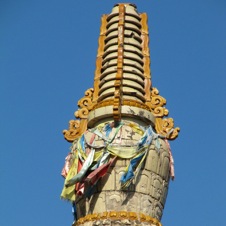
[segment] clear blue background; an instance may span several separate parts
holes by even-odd
[[[71,205],[59,198],[63,184],[60,173],[70,146],[63,138],[62,130],[68,128],[68,121],[74,118],[74,113],[77,109],[77,102],[84,94],[85,90],[93,86],[93,82],[101,15],[110,13],[115,1],[73,0],[0,0],[0,112],[0,226],[55,226],[72,225]],[[158,88],[161,95],[167,99],[167,107],[177,126],[181,128],[179,138],[171,144],[175,162],[176,179],[171,185],[162,222],[164,226],[205,226],[226,225],[226,162],[225,127],[226,68],[225,64],[226,50],[226,2],[222,0],[192,0],[188,1],[174,0],[142,0],[130,2],[137,4],[138,12],[146,12],[149,16],[152,80],[153,86]]]

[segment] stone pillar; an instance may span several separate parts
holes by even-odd
[[[94,225],[117,224],[123,225],[126,224],[131,225],[135,224],[156,225],[160,225],[160,223],[167,195],[170,176],[170,159],[168,147],[163,139],[159,138],[153,140],[148,149],[147,156],[141,167],[141,170],[129,187],[125,189],[121,189],[120,179],[126,168],[130,163],[130,159],[117,158],[113,165],[110,166],[106,175],[99,180],[90,197],[86,197],[85,195],[77,196],[76,201],[78,222],[74,224]],[[137,126],[140,125],[131,121],[121,121],[125,123],[121,128],[120,133],[115,138],[111,144],[116,148],[126,150],[136,146],[142,136],[132,130],[130,123]],[[98,136],[95,141],[96,146],[97,145],[104,141]],[[90,140],[91,135],[88,131],[85,135],[85,140]],[[113,128],[109,136],[110,138],[115,132],[116,128]],[[140,121],[141,126],[145,124]]]

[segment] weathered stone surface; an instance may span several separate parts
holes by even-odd
[[[89,207],[88,212],[89,214],[94,213],[101,213],[106,211],[106,198],[105,193],[95,193],[97,194],[93,194],[89,200],[87,198],[87,200]]]
[[[78,217],[84,217],[88,213],[102,213],[106,211],[120,210],[134,212],[138,213],[141,212],[159,220],[161,219],[162,213],[165,203],[168,191],[169,175],[169,157],[168,150],[166,150],[162,140],[160,138],[161,146],[159,152],[154,145],[151,145],[145,162],[140,172],[131,185],[127,189],[121,190],[120,178],[124,172],[125,168],[129,163],[129,159],[118,159],[105,176],[98,183],[95,192],[90,199],[83,197],[77,199],[77,205]]]
[[[102,178],[101,179],[99,182],[97,186],[98,186],[98,191],[114,191],[116,187],[115,171],[115,170],[112,169],[112,170],[108,172],[110,173],[108,173]]]
[[[148,215],[160,220],[162,215],[162,212],[167,194],[167,184],[161,184],[161,179],[158,177],[153,179],[153,183],[149,191],[148,188],[145,184],[145,182],[141,183],[146,187],[143,191],[143,187],[138,187],[136,192],[115,190],[116,191],[102,191],[93,195],[90,199],[83,199],[83,201],[78,202],[78,214],[81,216],[85,216],[85,213],[102,213],[106,211],[121,210],[129,211],[138,213],[141,212]],[[136,188],[136,186],[133,187]],[[86,205],[83,204],[86,203]]]
[[[159,154],[154,148],[150,148],[150,150],[149,150],[145,164],[145,168],[148,170],[153,172],[156,173],[158,172],[159,164]]]

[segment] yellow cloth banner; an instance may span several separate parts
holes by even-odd
[[[75,201],[76,196],[75,193],[75,186],[66,187],[64,186],[61,194],[61,198],[68,200]],[[78,156],[77,151],[75,155],[74,162],[72,164],[67,176],[65,180],[65,183],[64,184],[69,180],[74,177],[77,173],[78,165]]]

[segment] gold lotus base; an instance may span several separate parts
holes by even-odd
[[[89,214],[82,218],[79,218],[77,222],[76,222],[71,226],[76,226],[81,225],[87,223],[90,225],[101,225],[105,225],[104,220],[106,223],[106,220],[111,221],[122,221],[122,224],[120,225],[123,225],[123,221],[125,221],[125,224],[129,224],[127,223],[130,222],[130,226],[134,224],[131,224],[133,221],[137,221],[141,223],[142,226],[142,223],[149,223],[150,225],[157,226],[162,226],[162,224],[156,219],[146,215],[142,213],[129,212],[125,211],[109,211],[111,212],[107,212],[99,213]],[[103,222],[102,224],[100,223],[102,222],[94,223],[97,221],[101,221]]]

